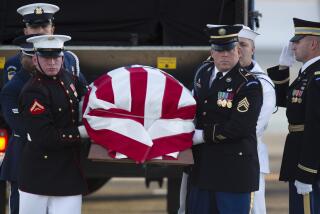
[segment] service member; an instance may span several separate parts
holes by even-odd
[[[275,109],[276,103],[276,99],[274,85],[272,81],[262,69],[257,62],[253,60],[253,56],[255,51],[255,39],[259,34],[252,30],[247,26],[243,26],[242,30],[239,33],[239,43],[241,56],[240,57],[240,64],[255,75],[261,83],[263,91],[263,103],[257,124],[256,131],[258,146],[258,153],[260,168],[260,173],[259,190],[253,193],[253,203],[252,214],[266,214],[265,193],[265,175],[270,173],[268,153],[267,145],[263,143],[263,134],[267,127],[270,118]]]
[[[69,72],[66,72],[62,65],[64,59],[63,54],[64,42],[71,39],[69,36],[59,35],[43,35],[41,36],[32,37],[26,40],[33,43],[35,50],[35,54],[32,59],[36,69],[35,75],[26,83],[24,88],[21,93],[19,103],[19,111],[23,120],[27,135],[27,142],[24,148],[19,173],[18,181],[20,197],[20,214],[42,214],[49,213],[58,214],[81,213],[81,206],[82,194],[86,192],[86,183],[82,171],[80,160],[80,149],[82,145],[80,137],[88,137],[84,126],[79,126],[78,115],[79,100],[87,88],[78,81],[74,80]]]
[[[214,61],[203,67],[196,75],[194,93],[197,103],[196,128],[195,136],[199,139],[194,139],[194,143],[202,143],[193,147],[193,151],[195,163],[190,174],[190,189],[188,197],[187,212],[192,214],[233,213],[249,213],[250,209],[250,192],[258,190],[259,180],[259,163],[257,151],[256,131],[255,130],[262,103],[262,93],[261,82],[239,65],[239,58],[238,33],[242,27],[240,26],[220,26],[208,29],[212,49],[211,53]]]
[[[55,28],[53,20],[54,20],[53,15],[60,10],[58,6],[52,4],[42,3],[35,3],[33,4],[29,4],[18,8],[17,11],[23,18],[23,22],[25,25],[23,31],[25,35],[34,34],[47,34],[49,35],[54,33]],[[79,60],[77,56],[71,51],[67,51],[64,55],[64,65],[65,69],[75,75],[80,77],[80,80],[86,83],[84,76],[80,73]],[[21,66],[20,59],[21,55],[19,52],[18,54],[7,60],[5,64],[4,71],[4,80],[3,85],[10,80],[20,70]]]
[[[19,196],[17,180],[18,168],[21,161],[20,159],[23,149],[26,140],[24,130],[26,129],[22,125],[22,119],[19,114],[18,105],[19,95],[25,83],[27,82],[35,68],[32,59],[34,52],[32,43],[27,43],[26,39],[35,35],[28,35],[26,36],[21,36],[15,39],[14,42],[15,45],[20,45],[21,57],[21,70],[15,75],[13,79],[6,84],[3,88],[1,92],[1,105],[2,113],[6,122],[9,126],[12,132],[5,155],[1,168],[0,176],[2,180],[7,180],[10,184],[10,199],[9,206],[11,214],[19,214]]]
[[[280,61],[284,62],[288,65],[292,65],[292,55],[298,61],[303,63],[297,78],[289,85],[289,69],[282,64],[268,69],[268,74],[274,82],[276,86],[277,100],[277,105],[281,107],[286,107],[286,113],[289,124],[289,133],[286,138],[279,179],[282,181],[289,182],[289,214],[316,213],[320,213],[320,205],[319,176],[320,160],[319,155],[320,147],[318,134],[320,129],[320,30],[320,23],[294,18],[295,36],[291,38],[293,54],[291,50],[287,48],[280,57]]]

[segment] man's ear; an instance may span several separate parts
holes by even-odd
[[[28,30],[25,26],[25,28],[23,28],[24,35],[28,35]]]
[[[37,65],[38,64],[38,60],[36,56],[37,55],[33,55],[32,57],[32,61],[34,65]]]

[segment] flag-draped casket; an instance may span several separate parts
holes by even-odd
[[[192,143],[192,137],[194,130],[193,120],[195,115],[196,103],[190,91],[170,75],[158,69],[146,66],[136,65],[135,66],[123,67],[113,70],[101,76],[90,85],[89,90],[84,99],[83,110],[83,121],[90,137],[95,143],[99,144],[108,150],[109,155],[114,158],[129,158],[134,160],[139,163],[155,158],[159,159],[176,158],[179,152],[191,147]]]

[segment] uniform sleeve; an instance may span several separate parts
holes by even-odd
[[[233,142],[238,142],[233,139],[237,139],[246,137],[255,132],[258,118],[262,104],[262,90],[260,82],[258,80],[254,80],[248,82],[240,88],[240,89],[234,100],[232,110],[231,116],[229,120],[223,123],[219,124],[213,124],[212,127],[204,127],[204,137],[207,142],[223,143],[232,141]]]
[[[3,86],[10,80],[11,80],[16,73],[21,67],[20,59],[20,55],[19,54],[9,59],[5,64],[3,72],[3,83],[2,81]]]
[[[55,127],[52,113],[50,109],[50,99],[43,90],[44,89],[40,90],[39,88],[30,88],[25,90],[21,97],[20,111],[21,111],[25,126],[29,143],[33,144],[44,149],[54,150],[58,150],[69,146],[73,146],[79,144],[80,140],[80,135],[78,130],[76,126],[66,127],[63,129],[59,129]]]
[[[18,105],[19,95],[20,91],[18,87],[15,87],[15,82],[8,82],[4,87],[2,90],[1,95],[1,105],[3,116],[6,122],[13,131],[17,134],[21,136],[25,129],[22,125],[21,122],[21,115],[19,114]]]
[[[274,87],[264,79],[259,79],[262,85],[263,93],[263,102],[257,124],[256,130],[257,136],[261,137],[266,128],[274,110],[276,105],[276,97]]]
[[[287,98],[286,98],[289,85],[290,78],[289,75],[289,68],[280,71],[278,66],[273,66],[275,67],[268,68],[267,71],[268,74],[271,79],[274,83],[275,84],[276,98],[276,105],[280,107],[286,107],[286,102]]]
[[[310,184],[315,182],[318,175],[318,171],[320,167],[320,146],[319,141],[320,119],[320,75],[314,78],[310,83],[307,94],[306,113],[304,136],[302,144],[302,150],[297,168],[297,175],[296,179],[302,182]]]

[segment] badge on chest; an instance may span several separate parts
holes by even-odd
[[[227,91],[220,91],[218,92],[217,103],[218,106],[224,108],[232,108],[233,104],[232,101],[233,103],[234,92],[233,94],[232,89],[227,89]]]
[[[72,90],[75,97],[78,97],[78,95],[75,87],[73,83],[72,84],[71,82],[70,87]]]

